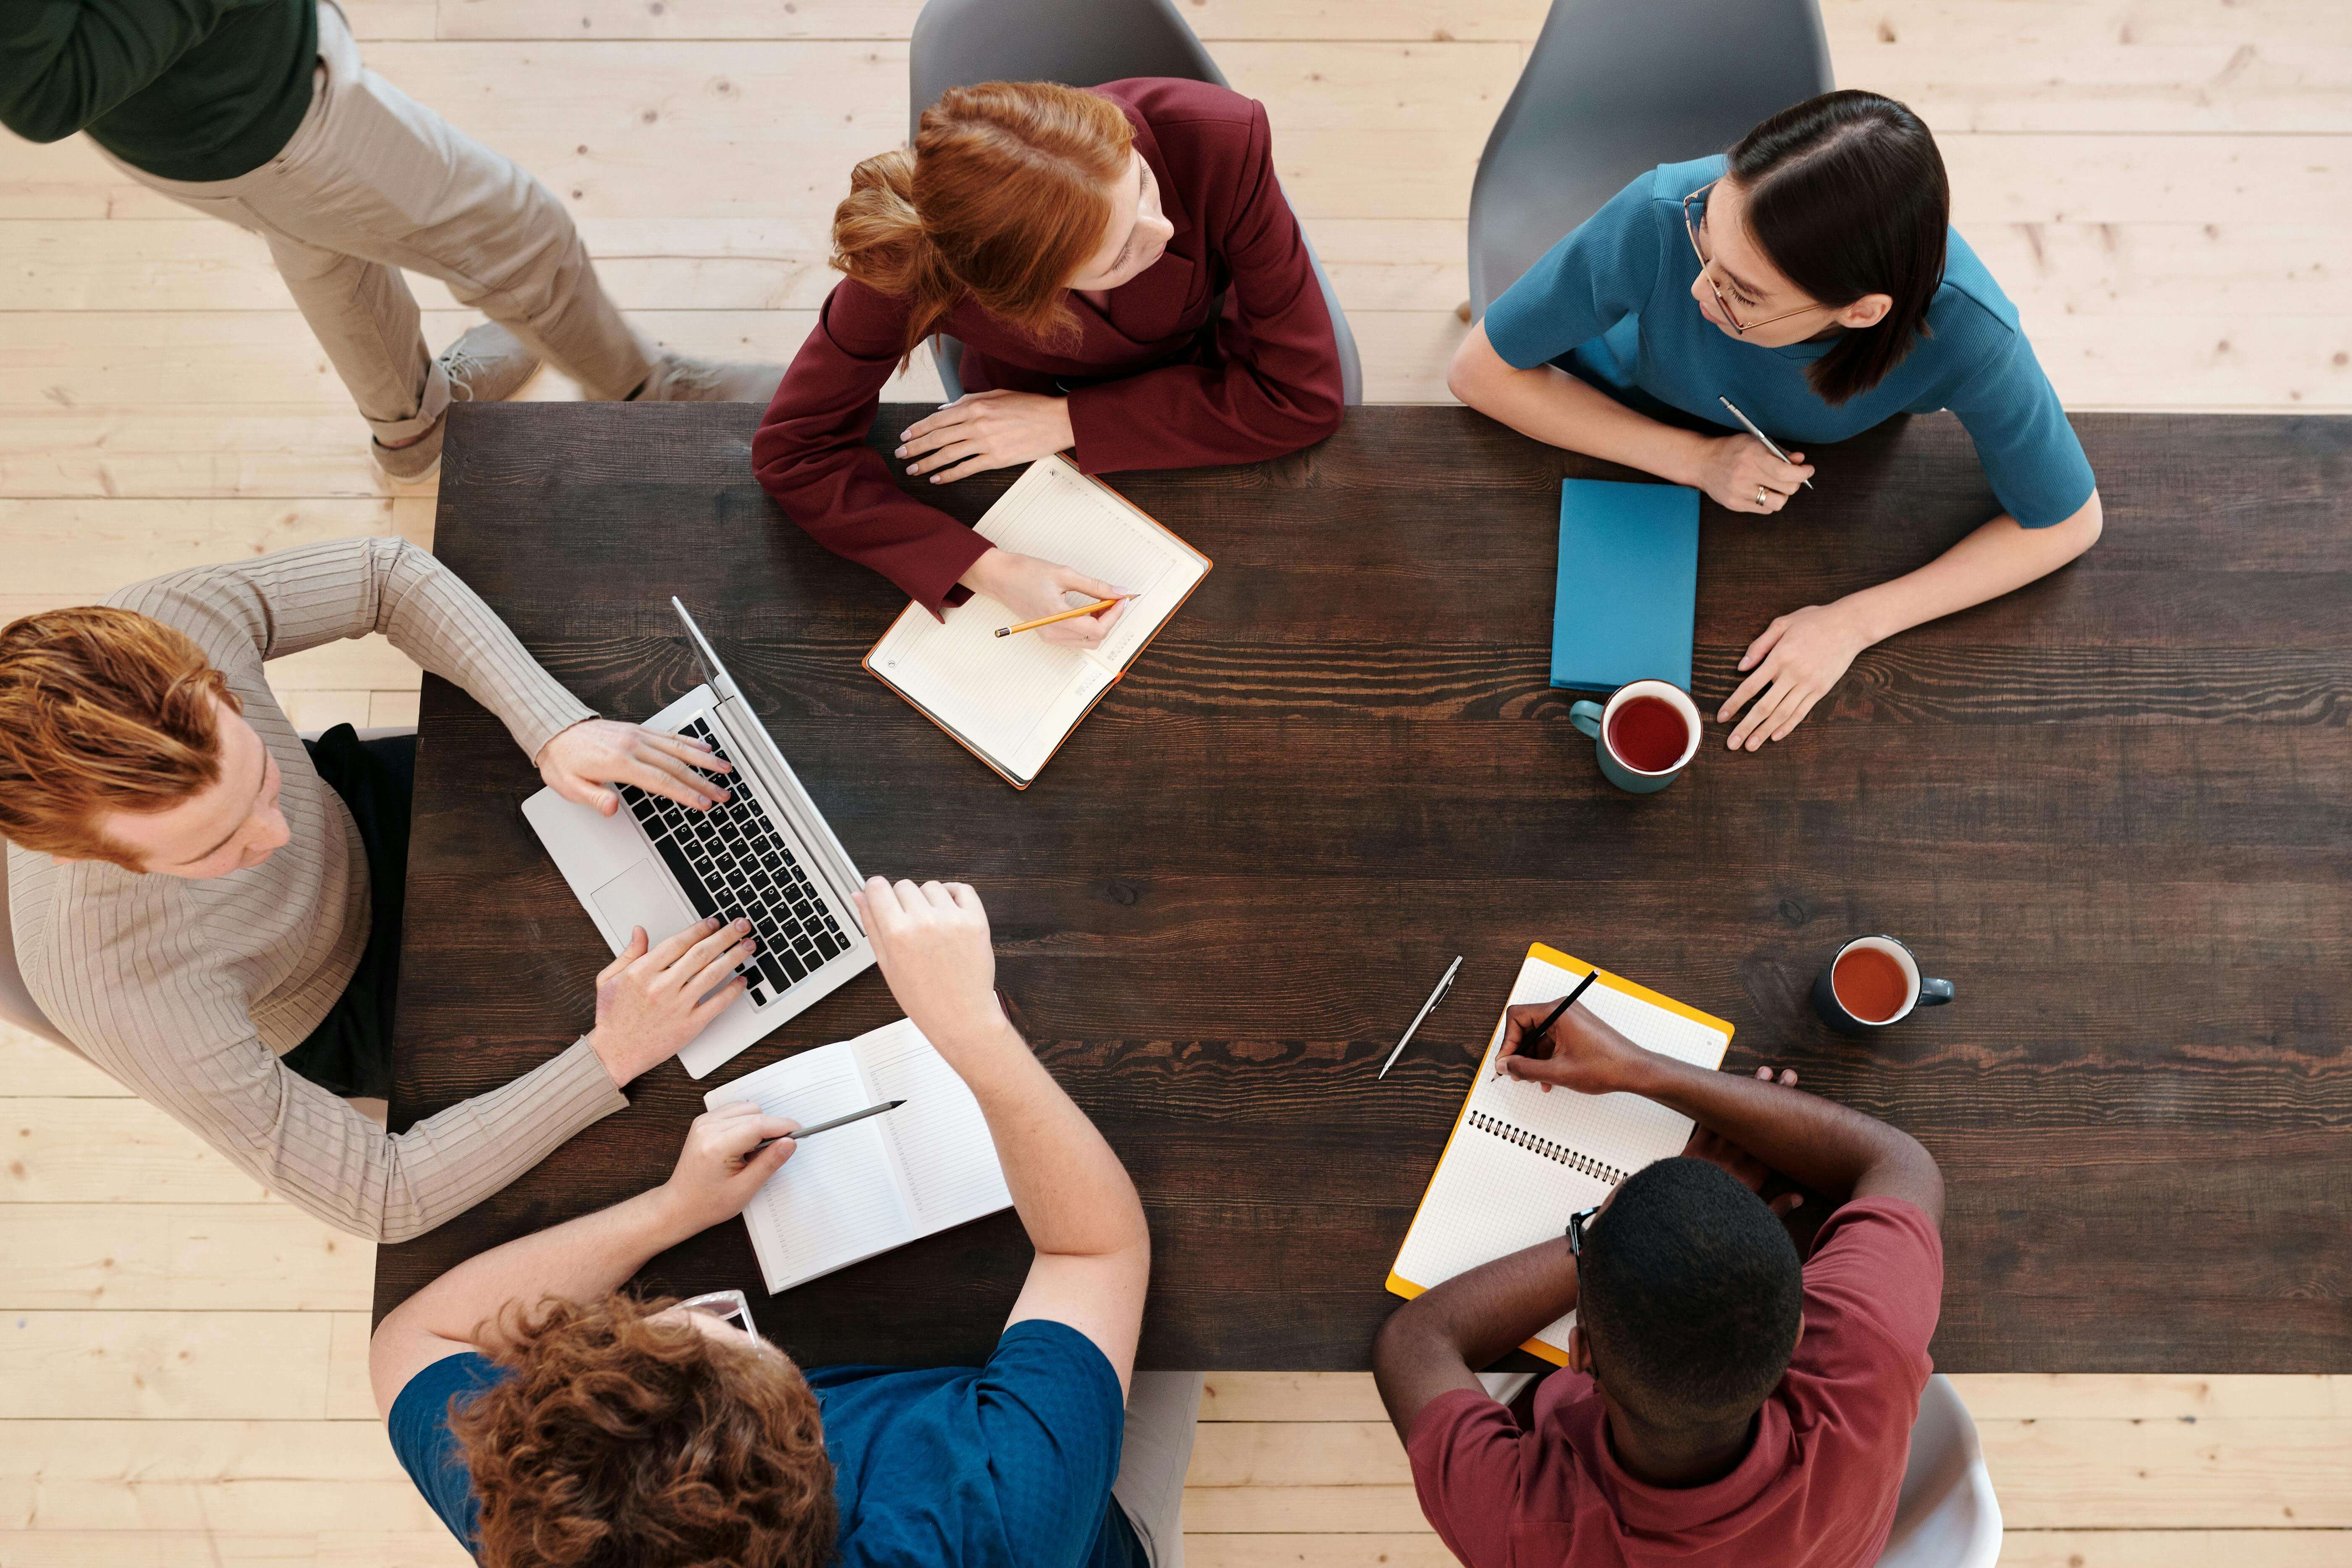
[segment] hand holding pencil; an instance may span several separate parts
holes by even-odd
[[[992,546],[961,577],[961,584],[1011,609],[1019,622],[1005,626],[1007,634],[1022,626],[1035,626],[1043,641],[1082,647],[1099,645],[1123,612],[1122,601],[1133,595],[1117,585],[1098,580],[1066,565]],[[1087,594],[1099,602],[1070,612],[1069,593]]]

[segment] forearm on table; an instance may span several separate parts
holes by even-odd
[[[1906,574],[1847,596],[1840,605],[1853,616],[1858,629],[1872,643],[2012,592],[2061,568],[2088,550],[2103,531],[2102,505],[2095,491],[2080,510],[2062,522],[2042,529],[2026,529],[2007,514],[1998,516],[1969,533],[1935,560]]]
[[[1547,363],[1523,370],[1509,364],[1485,341],[1482,323],[1457,354],[1448,376],[1449,388],[1467,405],[1530,437],[1553,446],[1628,466],[1683,484],[1694,484],[1708,437],[1667,426],[1629,408],[1601,392]]]
[[[1725,1138],[1789,1178],[1835,1201],[1891,1187],[1920,1203],[1936,1221],[1941,1218],[1941,1181],[1933,1158],[1909,1133],[1813,1093],[1747,1075],[1709,1070],[1646,1051],[1627,1089],[1666,1106]]]
[[[398,548],[373,557],[378,610],[374,628],[424,668],[459,686],[499,718],[527,755],[535,759],[555,733],[596,715],[541,666],[502,619],[461,578],[426,552],[401,541]]]
[[[1149,1232],[1133,1184],[1108,1143],[1036,1058],[1008,1022],[986,1039],[955,1052],[951,1059],[982,1106],[1018,1214],[1034,1247],[1042,1254],[1095,1258],[1149,1247]]]
[[[1562,1237],[1512,1253],[1442,1283],[1394,1310],[1376,1337],[1372,1350],[1376,1380],[1393,1423],[1406,1436],[1423,1405],[1452,1389],[1471,1386],[1475,1374],[1578,1305],[1578,1265]]]

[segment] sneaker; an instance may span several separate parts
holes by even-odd
[[[667,351],[657,358],[647,379],[628,400],[645,402],[750,402],[764,405],[772,400],[784,369],[779,364],[698,360]]]
[[[541,362],[513,333],[498,322],[487,321],[469,329],[438,355],[447,379],[453,401],[504,401],[521,390],[541,367]]]
[[[540,369],[540,362],[508,329],[495,322],[484,322],[466,331],[438,356],[454,401],[503,401],[522,388]],[[372,438],[371,454],[378,471],[388,480],[413,485],[436,479],[440,462],[446,420],[437,422],[421,439],[404,447],[387,447]]]

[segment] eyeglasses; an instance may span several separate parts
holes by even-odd
[[[1735,333],[1743,336],[1750,330],[1822,308],[1818,306],[1807,306],[1757,321],[1743,323],[1715,279],[1714,264],[1701,245],[1696,226],[1692,217],[1692,205],[1704,197],[1719,177],[1682,198],[1683,218],[1690,242],[1702,268],[1702,275]]]
[[[677,1303],[678,1310],[714,1318],[755,1337],[757,1333],[746,1295],[741,1289],[727,1289],[702,1294]]]
[[[1605,1205],[1596,1205],[1570,1215],[1566,1232],[1571,1257],[1580,1258],[1587,1232]]]

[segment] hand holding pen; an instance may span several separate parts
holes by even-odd
[[[1706,440],[1696,477],[1697,485],[1725,509],[1754,514],[1769,514],[1780,510],[1799,488],[1809,488],[1813,468],[1803,463],[1803,454],[1785,452],[1726,398],[1718,401],[1748,433],[1748,437],[1730,436]]]
[[[1496,1055],[1496,1073],[1541,1084],[1547,1091],[1556,1084],[1595,1095],[1624,1089],[1643,1059],[1643,1050],[1588,1008],[1577,1009],[1573,1005],[1600,977],[1596,968],[1559,1003],[1514,1005],[1507,1010],[1505,1035]]]

